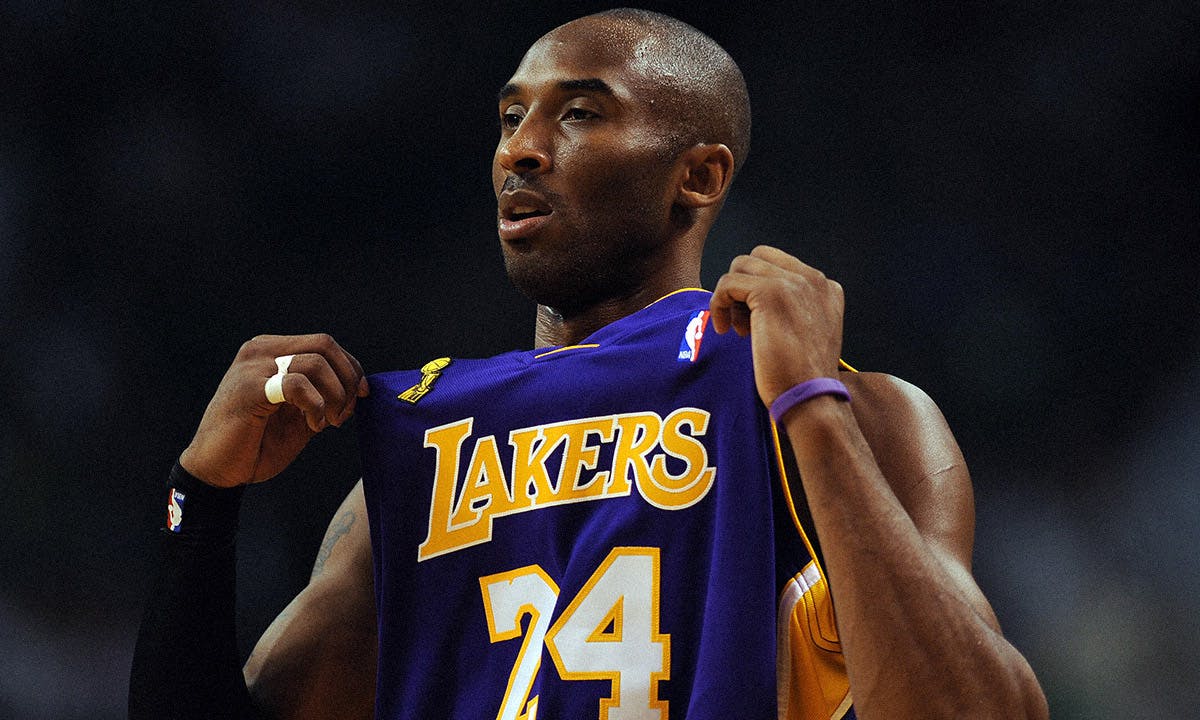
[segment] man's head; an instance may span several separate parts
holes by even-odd
[[[749,105],[744,81],[735,63],[714,41],[685,23],[655,13],[621,9],[582,18],[552,30],[533,45],[500,95],[501,136],[493,162],[493,181],[498,200],[498,222],[507,268],[518,288],[539,303],[570,313],[607,298],[627,296],[662,274],[697,275],[703,239],[719,210],[735,170],[743,164],[749,143]]]

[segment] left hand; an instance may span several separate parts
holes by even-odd
[[[796,384],[817,377],[837,377],[841,347],[844,300],[842,287],[818,270],[774,247],[758,246],[749,254],[734,259],[728,272],[720,278],[711,298],[710,308],[714,330],[723,334],[732,327],[739,335],[751,337],[756,385],[761,399],[768,407],[782,393]]]

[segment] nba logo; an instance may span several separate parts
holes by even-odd
[[[167,524],[170,531],[179,533],[182,520],[183,508],[186,498],[185,494],[178,491],[172,488],[169,499]]]
[[[679,348],[678,361],[696,362],[700,349],[702,338],[705,331],[710,314],[709,310],[699,310],[692,315],[689,321]]]

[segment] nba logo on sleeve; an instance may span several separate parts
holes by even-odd
[[[710,310],[699,310],[694,313],[689,320],[680,345],[678,356],[678,361],[696,362],[700,351],[701,342],[710,316]]]
[[[186,498],[185,494],[178,491],[172,488],[169,499],[168,508],[168,529],[173,532],[179,533],[182,520],[183,508]]]

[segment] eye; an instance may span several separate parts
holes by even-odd
[[[599,118],[598,114],[590,110],[576,107],[568,109],[563,115],[563,120],[570,121],[581,121]]]
[[[524,116],[523,110],[517,106],[513,106],[501,112],[500,117],[500,126],[502,131],[513,131],[519,126]]]

